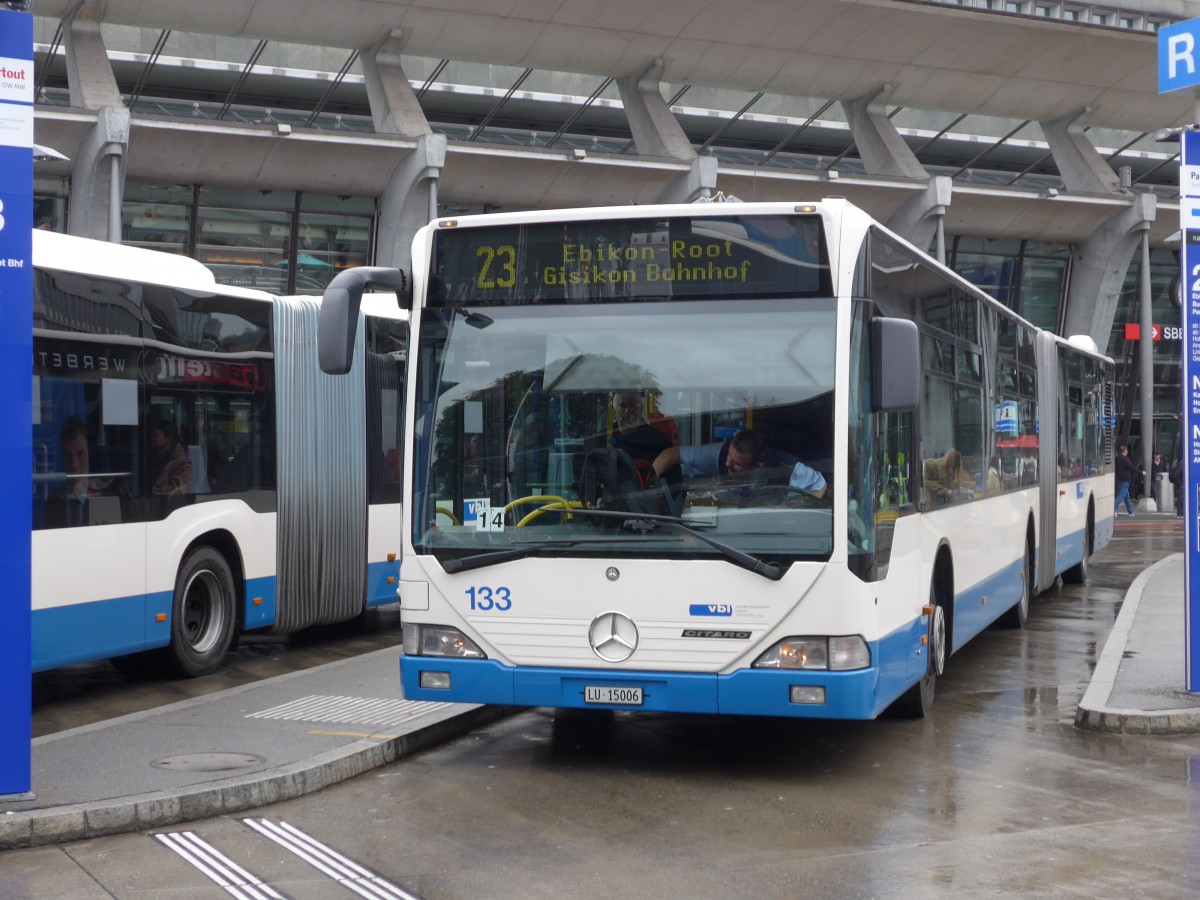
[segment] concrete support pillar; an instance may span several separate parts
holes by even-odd
[[[664,157],[691,162],[690,171],[673,182],[654,201],[661,203],[688,203],[700,198],[710,198],[716,189],[719,166],[716,157],[700,157],[660,93],[660,85],[664,64],[661,59],[655,59],[638,76],[619,78],[617,84],[637,150],[640,155]]]
[[[437,216],[437,185],[445,163],[447,142],[445,135],[429,133],[420,137],[415,148],[401,160],[393,171],[380,198],[380,221],[377,240],[375,264],[381,266],[391,266],[411,272],[411,245],[416,231]]]
[[[1154,427],[1153,384],[1152,296],[1150,267],[1149,229],[1148,224],[1138,234],[1141,253],[1141,261],[1139,285],[1140,329],[1139,347],[1141,442],[1141,463],[1144,468],[1143,479],[1143,496],[1139,503],[1139,508],[1149,512],[1157,511],[1152,489]]]
[[[1072,261],[1070,284],[1066,304],[1063,335],[1081,334],[1090,336],[1103,351],[1107,347],[1119,296],[1128,267],[1145,228],[1155,220],[1156,196],[1149,193],[1139,193],[1132,198],[1129,207],[1115,214],[1103,223],[1084,241],[1076,246]]]
[[[645,156],[654,156],[685,160],[697,158],[697,153],[660,93],[659,87],[664,66],[662,59],[656,59],[638,76],[617,78],[617,84],[638,153]]]
[[[400,55],[404,40],[403,30],[393,29],[374,45],[360,54],[375,131],[380,134],[394,134],[418,138],[417,146],[400,160],[391,174],[379,200],[380,216],[375,259],[376,265],[400,268],[411,273],[411,244],[416,231],[437,216],[437,185],[445,165],[447,142],[445,135],[433,132],[403,69]]]
[[[885,83],[877,91],[856,100],[841,102],[861,158],[868,174],[921,179],[928,179],[928,174],[898,132],[886,113],[886,104],[895,86]]]
[[[431,134],[432,130],[421,108],[417,97],[402,67],[400,54],[403,44],[403,35],[401,29],[394,29],[377,43],[360,54],[366,87],[376,133],[415,136]]]
[[[1087,138],[1083,130],[1092,111],[1090,106],[1064,118],[1040,124],[1066,188],[1071,192],[1114,193],[1120,190],[1120,179]]]
[[[71,174],[69,232],[74,235],[119,243],[121,239],[121,212],[127,152],[130,135],[130,113],[124,106],[98,109],[96,123],[80,143],[72,157]]]
[[[718,160],[714,157],[698,156],[693,159],[689,173],[681,176],[665,189],[657,199],[658,203],[689,203],[701,198],[711,198],[716,188],[718,169]]]
[[[100,32],[100,9],[95,2],[88,0],[78,6],[63,22],[64,41],[71,106],[91,110],[124,105]]]
[[[911,198],[895,211],[885,224],[892,230],[924,251],[928,249],[936,236],[938,240],[936,255],[941,262],[945,263],[944,234],[940,226],[947,206],[951,204],[952,190],[952,179],[947,176],[934,176],[922,193]]]

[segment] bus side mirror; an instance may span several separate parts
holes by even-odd
[[[405,273],[398,269],[382,267],[358,267],[345,270],[332,279],[325,291],[321,303],[318,325],[318,359],[322,371],[328,374],[347,374],[352,366],[357,324],[362,295],[369,285],[391,289],[396,292],[398,303],[402,309],[411,309],[412,296]]]
[[[920,395],[920,374],[919,333],[915,323],[905,319],[878,317],[870,320],[871,375],[872,410],[879,412],[903,412],[918,408]]]

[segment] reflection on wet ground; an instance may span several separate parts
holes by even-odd
[[[1130,585],[1143,568],[1182,548],[1178,522],[1139,518],[1119,522],[1113,544],[1095,557],[1087,587],[1056,587],[1036,599],[1026,630],[988,629],[950,659],[930,718],[910,720],[887,716],[875,722],[806,721],[621,712],[530,710],[316,794],[260,810],[355,855],[357,861],[422,897],[531,898],[689,897],[956,898],[1001,894],[1023,897],[1200,897],[1200,735],[1145,737],[1077,731],[1073,714]],[[384,627],[382,635],[353,635],[300,647],[277,639],[243,647],[225,679],[354,651],[358,642],[399,641],[398,629]],[[73,855],[86,864],[124,852],[123,884],[147,868],[141,835],[90,842]],[[222,816],[194,825],[211,844],[232,847],[248,843],[235,816]],[[136,685],[106,671],[109,683],[65,699],[86,704],[88,695],[147,689],[186,690],[200,682]],[[273,847],[256,859],[265,867],[278,856]]]
[[[40,736],[203,695],[389,647],[399,648],[401,641],[399,605],[370,610],[360,621],[314,627],[293,635],[245,634],[221,671],[201,678],[170,678],[121,674],[107,661],[72,666],[33,675],[33,737]]]

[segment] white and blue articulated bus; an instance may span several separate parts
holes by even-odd
[[[560,707],[868,719],[893,706],[917,716],[928,712],[946,658],[990,625],[1024,626],[1033,595],[1055,581],[1086,579],[1088,560],[1112,535],[1111,363],[1087,339],[1063,340],[1039,330],[843,200],[806,204],[694,204],[486,215],[434,221],[415,237],[411,281],[391,269],[350,270],[329,286],[321,315],[321,364],[332,373],[348,366],[358,299],[372,282],[395,286],[412,310],[405,440],[401,680],[407,698]]]
[[[34,671],[107,658],[144,668],[199,676],[217,669],[242,631],[261,628],[284,632],[354,618],[368,606],[394,602],[399,569],[402,381],[408,317],[392,304],[366,305],[348,377],[323,375],[316,358],[318,299],[285,298],[218,284],[204,265],[180,256],[34,231],[32,655]]]

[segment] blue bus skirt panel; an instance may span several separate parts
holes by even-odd
[[[1069,568],[1077,564],[1083,560],[1086,543],[1086,529],[1081,529],[1071,534],[1060,538],[1056,542],[1056,548],[1055,575],[1060,575]]]
[[[1021,557],[1008,564],[993,575],[956,594],[954,602],[953,617],[954,647],[947,647],[947,655],[956,652],[1019,601],[1023,589],[1022,572],[1025,560]]]
[[[243,600],[244,618],[243,629],[250,630],[274,624],[277,618],[277,583],[275,575],[246,579]]]
[[[169,619],[162,623],[155,622],[153,613],[164,605],[169,612],[171,605],[171,594],[154,594],[147,596],[135,596],[82,603],[32,611],[31,653],[32,671],[39,672],[63,666],[109,658],[168,645],[170,637]]]
[[[400,655],[400,675],[405,698],[411,700],[570,708],[628,709],[685,713],[730,714],[839,719],[872,719],[923,675],[925,658],[913,652],[925,627],[923,618],[884,639],[898,646],[885,648],[885,656],[915,655],[912,666],[882,670],[876,666],[854,671],[744,669],[726,675],[505,666],[493,660],[468,660]],[[640,706],[585,703],[584,686],[641,687],[644,701]],[[792,685],[825,687],[825,704],[791,703],[790,690]],[[445,673],[451,678],[449,689],[420,688],[420,674],[425,671]],[[879,642],[869,645],[872,660],[879,660],[881,647]]]
[[[368,562],[366,574],[367,586],[366,606],[371,607],[398,602],[397,589],[399,581],[400,560],[389,561]]]

